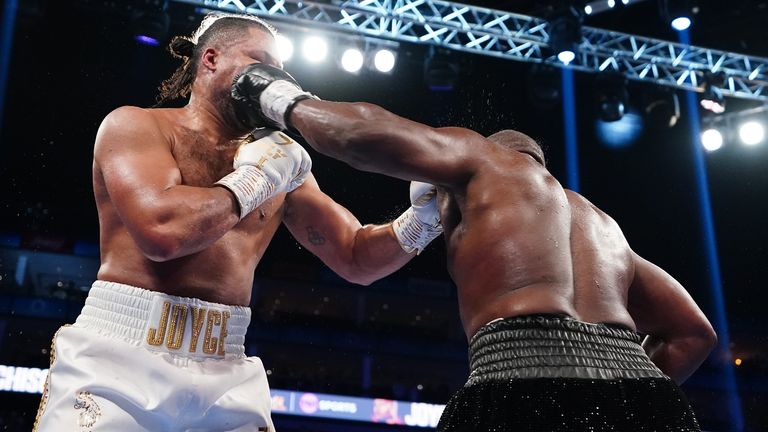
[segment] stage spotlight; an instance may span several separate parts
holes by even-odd
[[[626,80],[622,75],[609,73],[599,74],[596,79],[598,111],[601,121],[611,122],[620,120],[627,110],[627,106],[629,97],[626,87]]]
[[[591,5],[587,5],[584,7],[584,11],[586,15],[590,15],[593,11],[593,9]]]
[[[741,140],[745,145],[754,145],[758,144],[764,140],[765,136],[765,129],[763,125],[757,121],[748,121],[740,125],[738,133]]]
[[[276,38],[276,42],[278,51],[281,61],[285,62],[289,61],[292,57],[294,50],[293,43],[289,38],[282,34],[278,34]]]
[[[459,76],[459,67],[446,52],[438,51],[436,48],[432,47],[424,63],[424,80],[430,90],[435,91],[449,91],[453,89]]]
[[[725,75],[722,73],[715,73],[707,71],[703,75],[704,91],[701,97],[700,104],[703,108],[716,114],[722,114],[726,109],[726,104],[725,99],[721,90],[725,84]]]
[[[657,129],[673,128],[676,125],[680,117],[680,106],[679,99],[675,91],[667,88],[654,86],[643,91],[644,113],[650,125]]]
[[[720,131],[714,128],[711,128],[704,131],[701,135],[701,142],[703,147],[708,151],[713,151],[717,150],[721,148],[723,144],[723,137]]]
[[[614,8],[616,4],[615,1],[616,0],[607,0],[607,4],[609,8]]]
[[[692,9],[690,0],[665,0],[664,2],[666,7],[665,14],[667,21],[674,30],[679,31],[683,31],[689,29],[692,23]]]
[[[686,16],[680,16],[682,17],[677,17],[672,20],[670,24],[675,30],[679,31],[683,31],[688,29],[691,25],[691,19]]]
[[[575,54],[573,51],[569,50],[565,50],[558,53],[557,57],[559,61],[566,65],[570,64],[575,58]]]
[[[359,71],[362,67],[364,62],[364,58],[363,54],[359,49],[353,48],[348,48],[343,54],[341,59],[341,63],[344,70],[351,73],[355,73]]]
[[[309,36],[303,43],[302,51],[305,58],[312,63],[318,63],[324,60],[327,56],[328,48],[326,41],[322,38],[318,36]]]
[[[385,49],[381,49],[376,52],[374,59],[374,65],[377,70],[384,73],[387,73],[392,71],[395,65],[395,54],[391,50]]]
[[[627,5],[629,4],[629,0],[621,0],[621,1],[623,5]]]
[[[570,64],[575,59],[582,38],[581,25],[582,15],[574,8],[567,8],[556,12],[549,16],[547,30],[549,33],[549,38],[548,43],[550,48],[556,55],[559,61],[566,65]]]
[[[715,97],[706,97],[706,96],[701,99],[700,104],[703,108],[716,114],[720,114],[725,112],[725,107],[724,100],[721,95],[719,98]]]
[[[142,44],[153,46],[157,46],[163,43],[168,36],[170,22],[170,18],[163,5],[158,10],[144,11],[138,12],[134,17],[132,21],[134,40]]]
[[[533,104],[537,107],[543,109],[562,108],[562,97],[561,70],[549,65],[533,63],[528,70],[527,83],[526,87],[530,98]]]
[[[598,137],[603,144],[612,148],[624,148],[629,146],[635,142],[641,135],[644,127],[643,117],[634,111],[630,111],[621,117],[621,119],[614,121],[597,120],[597,133]]]

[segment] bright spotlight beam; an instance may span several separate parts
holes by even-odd
[[[395,56],[393,52],[389,50],[385,49],[380,49],[375,55],[374,60],[374,64],[377,70],[384,73],[387,73],[392,71],[395,65]]]
[[[360,50],[353,48],[348,48],[343,54],[341,60],[341,64],[344,70],[348,72],[353,73],[358,72],[362,67],[364,62],[364,58],[363,54]]]
[[[304,40],[302,52],[307,61],[314,63],[318,63],[322,61],[326,58],[328,50],[328,46],[325,40],[318,36],[311,36]]]
[[[758,144],[764,140],[765,136],[765,130],[764,126],[760,123],[756,121],[748,121],[740,126],[739,131],[739,136],[743,143],[747,145],[754,145]]]
[[[557,57],[559,61],[566,65],[569,65],[575,58],[576,57],[574,52],[569,50],[568,50],[558,53]]]
[[[683,31],[688,29],[691,25],[691,20],[690,18],[685,16],[681,16],[674,19],[670,23],[673,28],[674,29],[678,31]]]
[[[287,37],[281,34],[277,34],[276,40],[278,52],[282,61],[285,62],[289,61],[293,55],[294,49],[292,41]]]
[[[703,147],[708,151],[713,151],[717,150],[721,148],[723,144],[723,136],[717,129],[711,128],[704,131],[701,136],[701,142]]]

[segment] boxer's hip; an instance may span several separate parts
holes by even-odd
[[[77,430],[78,425],[103,429],[136,432],[163,430],[173,431],[200,430],[272,430],[269,392],[266,373],[260,358],[244,356],[243,341],[250,317],[249,309],[166,295],[130,286],[98,281],[92,287],[82,312],[74,325],[63,327],[54,337],[50,370],[38,415],[38,431]]]
[[[481,328],[470,342],[470,376],[466,384],[449,401],[438,426],[439,432],[485,432],[491,430],[540,431],[608,431],[627,430],[652,432],[665,431],[700,431],[699,425],[685,396],[673,381],[664,375],[650,360],[641,347],[639,335],[621,327],[581,322],[565,316],[547,315],[530,315],[496,320]]]
[[[620,327],[582,322],[565,316],[549,315],[528,315],[496,320],[480,328],[470,341],[470,376],[468,384],[490,380],[548,378],[612,379],[635,378],[665,378],[664,374],[653,364],[640,345],[641,337],[636,333]]]
[[[213,358],[243,358],[245,334],[250,321],[250,308],[219,304],[192,298],[174,296],[113,282],[96,281],[90,290],[83,309],[74,326],[93,329],[106,336],[118,338],[153,351],[199,360]]]

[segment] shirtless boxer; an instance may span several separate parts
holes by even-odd
[[[250,316],[249,304],[255,269],[281,221],[298,241],[344,278],[365,285],[400,268],[440,232],[435,200],[423,197],[392,224],[362,226],[352,214],[323,193],[310,172],[311,160],[303,148],[281,132],[266,130],[250,133],[264,124],[242,124],[235,115],[229,94],[234,75],[249,63],[260,62],[281,68],[272,28],[260,20],[245,16],[214,15],[207,17],[191,38],[175,38],[170,49],[185,62],[162,89],[162,100],[192,94],[184,108],[164,109],[118,108],[105,118],[95,139],[93,180],[100,225],[101,267],[76,324],[62,328],[54,338],[51,369],[36,422],[38,431],[273,431],[265,370],[257,357],[245,357],[243,343]]]
[[[372,104],[328,102],[312,99],[283,71],[264,65],[248,65],[235,80],[232,91],[234,102],[248,115],[246,120],[271,122],[275,127],[296,129],[316,150],[363,170],[435,184],[448,255],[448,270],[458,288],[459,307],[470,350],[470,376],[465,386],[450,400],[437,430],[445,431],[699,431],[693,411],[677,385],[697,369],[717,342],[713,328],[685,289],[668,274],[632,251],[616,222],[580,195],[564,189],[546,169],[544,155],[537,143],[522,133],[506,130],[486,138],[462,127],[437,129],[409,121]],[[641,334],[648,336],[641,346]]]

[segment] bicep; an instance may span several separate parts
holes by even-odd
[[[124,221],[129,224],[149,215],[161,192],[175,185],[180,184],[181,180],[177,164],[170,150],[168,142],[155,125],[149,115],[136,108],[120,108],[106,117],[99,130],[94,150],[94,158],[111,201]]]
[[[304,184],[289,194],[286,199],[286,212],[283,219],[286,226],[297,241],[335,271],[340,271],[345,264],[352,260],[352,247],[357,233],[361,226],[360,222],[345,208],[337,203],[321,191],[314,177],[310,175],[306,180]]]
[[[702,312],[684,287],[670,275],[659,267],[633,253],[635,260],[635,275],[628,294],[628,310],[636,324],[639,332],[663,337],[668,335],[683,333],[688,329],[696,328],[700,323],[707,321]]]

